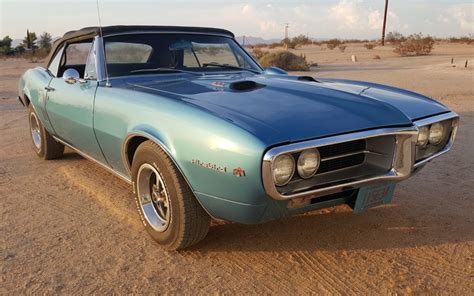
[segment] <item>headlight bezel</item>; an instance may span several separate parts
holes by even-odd
[[[459,122],[459,118],[455,112],[453,117],[451,112],[449,116],[443,115],[437,116],[436,120],[432,120],[436,118],[429,118],[425,119],[415,122],[418,130],[418,136],[416,144],[415,166],[422,162],[426,162],[427,159],[430,159],[446,150],[449,150],[453,143],[455,138]],[[437,141],[430,140],[430,136],[432,128],[432,126],[442,125],[442,134],[439,140]],[[420,137],[420,130],[425,129],[426,127],[429,131],[428,140],[427,144],[423,146],[419,141]]]

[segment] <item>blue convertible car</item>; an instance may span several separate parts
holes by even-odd
[[[52,159],[62,156],[65,145],[97,163],[133,185],[138,211],[145,227],[152,237],[168,249],[183,249],[205,238],[209,228],[211,217],[243,223],[259,223],[320,208],[346,204],[359,212],[371,207],[390,202],[396,183],[409,177],[432,159],[448,151],[453,144],[458,124],[458,116],[443,105],[427,97],[408,91],[373,83],[334,79],[317,79],[307,76],[292,76],[277,68],[264,69],[236,42],[232,33],[227,30],[208,28],[149,26],[112,26],[100,28],[92,27],[67,33],[55,43],[46,66],[28,70],[19,81],[19,96],[23,105],[27,107],[31,137],[35,152],[44,159]]]

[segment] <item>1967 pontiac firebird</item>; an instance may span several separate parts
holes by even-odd
[[[232,33],[222,29],[187,27],[143,26],[111,26],[102,28],[92,27],[66,33],[54,46],[46,66],[28,70],[21,78],[19,84],[19,99],[28,111],[30,132],[34,150],[42,159],[53,159],[61,156],[66,146],[97,163],[132,185],[139,214],[146,229],[155,240],[168,249],[180,249],[193,245],[206,237],[212,217],[242,223],[259,223],[320,208],[347,203],[357,213],[371,207],[391,202],[396,183],[409,177],[434,158],[446,152],[452,147],[458,124],[458,116],[443,105],[427,97],[409,91],[367,82],[333,79],[317,79],[307,76],[292,76],[277,68],[264,69],[236,42]]]

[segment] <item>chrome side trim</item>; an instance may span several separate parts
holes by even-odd
[[[103,168],[110,172],[129,184],[133,184],[130,178],[126,176],[125,176],[109,167],[106,165],[98,161],[92,157],[85,153],[72,146],[72,145],[54,136],[53,137],[54,139],[64,145],[73,150],[77,153],[89,160],[99,165]]]
[[[408,178],[411,174],[413,165],[415,158],[415,150],[418,132],[415,126],[403,128],[386,128],[359,132],[296,143],[273,148],[266,152],[263,159],[262,168],[262,173],[263,183],[266,193],[272,198],[278,200],[287,200],[295,198],[312,198],[369,185],[374,183],[386,181],[400,181]],[[271,173],[272,160],[280,154],[297,152],[305,149],[330,145],[351,141],[390,135],[396,136],[396,140],[394,156],[392,163],[392,168],[384,175],[369,178],[312,190],[286,195],[281,194],[277,189],[273,181]]]
[[[446,113],[431,117],[420,120],[414,122],[417,128],[428,125],[438,122],[448,120],[453,120],[452,125],[453,130],[450,139],[444,148],[440,151],[422,160],[415,163],[414,166],[414,170],[422,167],[433,159],[450,151],[454,143],[457,132],[459,121],[459,114],[452,112]]]

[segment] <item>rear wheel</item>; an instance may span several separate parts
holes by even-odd
[[[170,250],[177,250],[186,248],[199,242],[207,235],[210,224],[210,218],[198,202],[185,180],[166,153],[156,144],[147,140],[138,147],[133,159],[132,172],[136,203],[142,221],[149,234],[160,244]]]
[[[28,116],[29,120],[30,136],[33,144],[33,148],[38,156],[46,160],[53,159],[57,158],[62,156],[64,152],[64,145],[58,142],[45,130],[34,109],[31,104],[28,107]]]

